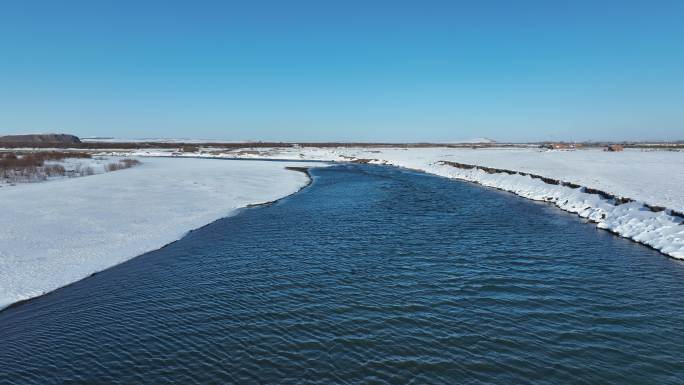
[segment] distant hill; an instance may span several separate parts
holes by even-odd
[[[19,135],[10,135],[0,136],[0,143],[24,143],[28,144],[37,143],[65,143],[70,144],[77,143],[81,143],[81,141],[77,136],[68,134],[23,134]]]

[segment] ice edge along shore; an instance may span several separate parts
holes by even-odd
[[[40,296],[180,239],[192,229],[200,228],[218,219],[234,215],[237,209],[261,202],[275,201],[298,191],[310,182],[292,180],[274,189],[273,183],[274,168],[254,164],[265,163],[283,169],[287,162],[259,162],[260,159],[271,160],[283,154],[271,154],[262,157],[250,155],[248,159],[256,162],[217,165],[206,161],[200,167],[194,154],[183,154],[181,163],[165,154],[148,154],[148,160],[141,170],[153,165],[154,170],[135,176],[136,170],[109,174],[105,183],[101,176],[74,179],[67,184],[59,181],[3,190],[3,198],[25,197],[27,192],[43,197],[69,186],[70,198],[76,198],[79,205],[74,206],[58,194],[44,202],[35,197],[31,207],[23,207],[20,199],[5,218],[24,218],[17,223],[8,223],[2,235],[7,244],[0,247],[1,263],[4,267],[0,273],[0,309],[15,303]],[[684,259],[684,221],[677,211],[649,205],[644,202],[619,197],[577,184],[529,173],[450,161],[433,156],[421,160],[375,153],[376,158],[365,158],[366,154],[300,154],[295,158],[301,160],[368,163],[394,166],[417,170],[444,177],[466,181],[514,193],[522,197],[553,204],[565,211],[574,213],[617,235],[648,246],[674,258]],[[98,223],[99,217],[105,217],[113,210],[90,210],[96,217],[85,215],[82,206],[110,193],[112,188],[122,201],[117,204],[125,209],[110,223]],[[101,242],[113,241],[114,249],[101,252],[92,241],[80,242],[79,237],[95,237],[103,235]],[[80,219],[66,232],[50,233],[61,223],[69,223],[69,219]],[[141,205],[149,209],[139,214],[135,206],[125,205],[126,200],[141,198]],[[97,233],[102,225],[123,227],[113,234],[109,232]],[[79,207],[74,213],[57,209],[55,203],[66,203],[68,208]],[[149,215],[150,211],[162,209],[172,218]],[[173,198],[158,201],[159,193],[167,194],[170,187]],[[37,228],[30,219],[31,215],[45,219]],[[193,213],[189,221],[182,218],[198,208],[201,215]],[[302,164],[289,163],[291,174]],[[49,233],[52,238],[40,239]],[[222,175],[215,181],[219,169]],[[60,270],[65,275],[55,277]],[[153,230],[148,238],[146,230]],[[131,184],[137,187],[121,188]],[[226,200],[220,196],[232,195]],[[27,241],[33,246],[25,247]],[[35,233],[32,239],[29,230]]]
[[[0,190],[0,201],[11,202],[0,217],[0,309],[44,295],[149,252],[157,250],[182,238],[190,232],[220,219],[236,215],[240,209],[256,205],[273,203],[299,191],[310,183],[310,177],[297,168],[302,163],[249,161],[245,162],[212,161],[200,159],[148,159],[141,165],[130,169],[85,177],[19,185]],[[325,166],[322,162],[306,166]]]
[[[353,149],[334,151],[315,149],[300,149],[295,151],[268,151],[253,153],[236,153],[212,154],[207,157],[219,158],[224,157],[249,159],[280,160],[292,159],[363,163],[395,166],[425,172],[439,176],[466,181],[509,192],[528,199],[550,203],[567,212],[573,213],[594,223],[599,228],[649,247],[673,258],[684,259],[684,219],[682,212],[667,207],[653,205],[640,200],[608,193],[603,190],[532,173],[484,166],[481,161],[478,165],[447,160],[451,154],[430,153],[412,156],[397,151]],[[136,154],[144,156],[166,156],[170,154],[145,151]],[[175,155],[195,157],[202,154],[185,153]]]
[[[684,214],[664,207],[654,206],[630,198],[620,197],[592,188],[528,173],[446,161],[438,161],[418,170],[444,177],[466,181],[509,192],[528,199],[550,203],[567,212],[573,213],[594,223],[599,228],[647,246],[675,259],[684,259]],[[374,159],[353,159],[352,161],[374,164],[383,164],[411,168],[400,162]]]

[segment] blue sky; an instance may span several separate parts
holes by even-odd
[[[43,132],[68,132],[83,136],[146,137],[187,137],[234,140],[351,141],[450,141],[484,136],[504,141],[615,139],[684,139],[684,1],[493,1],[297,1],[4,1],[0,1],[0,133]]]

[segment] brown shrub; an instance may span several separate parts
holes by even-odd
[[[106,172],[110,172],[119,170],[123,168],[121,164],[122,163],[116,162],[114,163],[110,163],[105,165],[104,168]]]
[[[198,152],[200,148],[198,145],[187,144],[183,146],[182,146],[180,150],[182,152]]]
[[[41,151],[39,152],[8,152],[0,153],[0,177],[11,183],[18,182],[25,182],[45,180],[49,177],[69,175],[70,176],[87,176],[96,174],[93,167],[77,165],[73,171],[67,172],[63,165],[52,163],[60,161],[67,158],[92,158],[90,154],[82,152],[66,151]],[[104,165],[104,170],[108,172],[132,167],[141,163],[136,159],[126,158]],[[46,160],[52,162],[46,164]]]
[[[33,167],[39,167],[43,166],[45,161],[59,161],[68,158],[91,158],[90,154],[82,152],[56,151],[41,151],[39,152],[13,153],[4,153],[2,157],[0,157],[0,169],[15,169]]]
[[[93,168],[89,166],[88,167],[84,167],[79,170],[79,175],[82,176],[87,176],[94,175],[95,173]]]
[[[49,165],[44,167],[44,173],[48,176],[61,176],[65,175],[66,171],[64,167],[61,165],[54,164],[56,165]]]
[[[117,162],[110,163],[106,165],[105,166],[105,171],[110,172],[128,168],[132,167],[141,163],[139,160],[126,158],[127,159],[122,159]]]
[[[119,161],[124,165],[124,168],[128,168],[132,167],[141,163],[139,160],[135,159],[126,158]]]

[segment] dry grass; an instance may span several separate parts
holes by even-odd
[[[64,167],[62,165],[54,164],[52,165],[48,165],[43,167],[44,173],[48,176],[60,176],[65,175],[66,171]]]
[[[116,162],[105,165],[105,171],[109,172],[129,168],[139,164],[141,162],[136,159],[130,159],[126,158],[128,159],[123,159]]]
[[[135,159],[127,159],[129,158],[119,161],[124,164],[125,168],[129,168],[139,164],[141,163],[139,160]]]
[[[90,154],[82,152],[52,151],[43,151],[39,152],[8,152],[0,153],[0,179],[10,183],[23,182],[43,181],[50,177],[63,176],[67,174],[66,168],[59,164],[46,164],[47,161],[57,162],[69,158],[91,158]]]
[[[45,161],[59,161],[68,158],[91,158],[90,154],[82,152],[45,151],[40,152],[32,152],[20,153],[10,152],[0,154],[0,169],[15,169],[31,167],[39,167],[43,166]]]
[[[87,176],[94,175],[95,173],[94,169],[92,167],[88,166],[79,169],[79,175],[82,176]]]
[[[56,163],[68,158],[78,158],[87,159],[92,157],[89,153],[68,151],[42,151],[38,152],[0,152],[0,182],[12,183],[42,181],[51,177],[64,176],[72,177],[93,175],[97,173],[95,169],[91,166],[82,165],[77,163],[73,169],[67,170],[63,165]],[[104,172],[115,171],[132,167],[141,163],[136,159],[125,158],[113,163],[103,164]]]
[[[180,149],[181,152],[197,152],[200,150],[200,146],[199,145],[187,144],[183,146]]]

